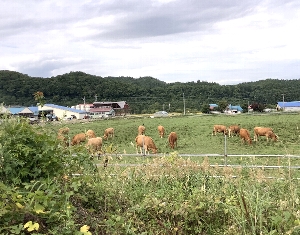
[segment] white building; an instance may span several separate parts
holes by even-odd
[[[86,111],[76,109],[58,105],[52,104],[44,104],[43,107],[39,106],[38,105],[38,110],[40,111],[44,111],[45,113],[52,114],[59,118],[60,119],[76,117],[76,119],[85,119],[83,118],[87,115]]]

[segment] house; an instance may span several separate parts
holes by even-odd
[[[277,104],[276,108],[278,111],[281,110],[287,112],[299,112],[300,110],[300,101],[293,101],[289,102],[277,102]]]
[[[127,101],[120,101],[116,102],[95,102],[93,103],[93,107],[94,109],[107,107],[108,109],[109,107],[112,108],[114,111],[116,116],[125,115],[130,111],[129,105],[125,102]],[[92,112],[91,109],[90,112]]]
[[[39,106],[38,109],[40,115],[42,114],[45,116],[49,115],[53,115],[60,119],[70,119],[74,118],[79,119],[84,119],[87,114],[87,112],[85,111],[67,107],[53,104],[44,104],[43,107]]]
[[[90,108],[89,113],[90,118],[103,118],[114,117],[115,115],[115,111],[112,107],[108,106],[98,106],[100,107],[96,107]]]

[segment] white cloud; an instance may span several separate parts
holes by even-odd
[[[300,4],[296,1],[279,0],[275,1],[215,1],[180,0],[126,1],[85,1],[75,2],[70,0],[62,1],[41,1],[29,0],[25,2],[20,0],[12,1],[0,1],[0,57],[1,69],[8,69],[26,73],[31,76],[45,77],[57,75],[71,71],[81,71],[101,76],[130,76],[134,77],[151,76],[166,82],[182,82],[202,80],[228,84],[272,78],[289,79],[299,79],[297,65],[300,59],[299,48],[300,35],[297,31],[300,23]]]

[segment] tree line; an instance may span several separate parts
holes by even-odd
[[[143,113],[153,113],[159,110],[163,110],[171,112],[183,112],[184,107],[187,112],[208,111],[209,104],[213,103],[218,104],[220,109],[229,104],[235,105],[239,105],[246,111],[249,103],[259,111],[266,107],[275,109],[277,102],[284,100],[289,101],[293,101],[300,100],[299,94],[300,86],[300,79],[291,80],[273,79],[267,79],[254,82],[247,82],[234,85],[221,85],[214,82],[200,81],[167,83],[152,77],[142,77],[138,78],[128,77],[104,77],[87,74],[79,71],[48,78],[33,77],[14,71],[0,70],[0,102],[6,105],[36,106],[36,101],[33,95],[38,91],[43,92],[46,103],[52,103],[65,106],[71,106],[82,103],[84,98],[86,103],[92,103],[95,101],[125,101],[128,103],[132,113],[140,114]]]

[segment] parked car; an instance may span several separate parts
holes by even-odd
[[[159,111],[155,113],[154,112],[154,117],[168,117],[168,113],[165,111]]]
[[[28,117],[29,123],[32,124],[37,124],[41,121],[36,117],[32,116],[30,117]]]

